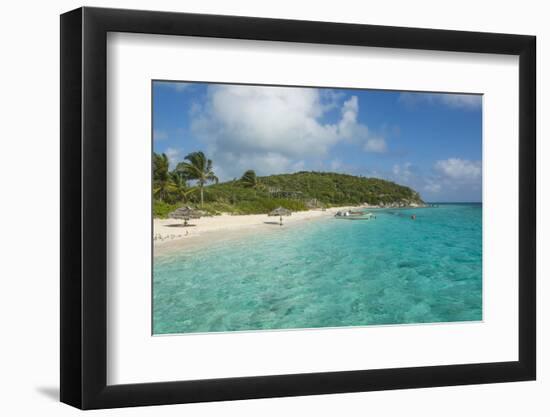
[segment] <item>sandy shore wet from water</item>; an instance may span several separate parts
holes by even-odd
[[[153,239],[155,256],[176,249],[181,249],[192,246],[205,244],[248,233],[262,231],[273,231],[281,228],[289,228],[305,222],[334,216],[337,211],[358,208],[356,207],[334,207],[324,210],[313,210],[298,212],[294,212],[289,216],[283,216],[283,226],[279,226],[279,217],[270,217],[265,214],[249,215],[236,215],[224,214],[196,219],[191,219],[187,227],[183,227],[183,220],[169,219],[154,219],[153,230]]]

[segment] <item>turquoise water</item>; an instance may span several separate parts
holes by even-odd
[[[436,322],[475,321],[482,320],[482,204],[441,204],[438,208],[376,210],[376,220],[351,221],[327,218],[281,228],[274,226],[270,232],[260,232],[236,239],[230,239],[211,245],[155,257],[153,281],[153,334],[351,326]],[[410,217],[413,213],[417,216],[414,222]]]

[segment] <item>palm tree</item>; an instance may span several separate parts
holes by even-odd
[[[247,170],[242,176],[240,180],[241,184],[246,187],[249,188],[257,188],[259,184],[259,183],[258,179],[254,170]]]
[[[173,190],[170,179],[169,174],[169,162],[167,157],[165,153],[160,154],[154,153],[153,156],[153,193],[155,197],[162,201],[166,200],[169,195]]]
[[[153,181],[168,181],[169,163],[168,158],[165,153],[160,154],[154,153],[153,156]]]
[[[153,194],[155,198],[156,198],[160,201],[169,202],[166,200],[169,200],[172,193],[176,191],[172,183],[168,182],[158,182],[154,184],[153,190]]]
[[[172,186],[172,191],[178,201],[185,201],[188,195],[196,190],[196,188],[189,188],[185,179],[182,173],[176,170],[169,173],[170,178],[170,182]]]
[[[193,180],[197,180],[200,190],[201,202],[201,206],[203,206],[204,200],[204,185],[209,182],[213,182],[218,183],[218,177],[213,173],[212,160],[206,158],[206,157],[202,151],[198,151],[189,154],[183,159],[189,162],[181,162],[177,165],[176,170],[184,175],[184,177]]]

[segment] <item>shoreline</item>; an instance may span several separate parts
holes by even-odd
[[[388,209],[392,208],[400,209],[423,208],[427,206],[385,207],[370,205],[359,205],[357,206],[347,206],[333,207],[325,209],[313,209],[305,211],[294,212],[289,216],[283,216],[283,226],[279,226],[279,217],[275,216],[270,217],[266,214],[233,215],[226,213],[220,215],[204,217],[190,220],[188,226],[184,227],[182,220],[153,218],[153,240],[154,256],[162,255],[174,251],[204,245],[210,242],[234,238],[255,231],[270,232],[295,226],[310,221],[333,217],[338,211],[364,209]]]
[[[199,244],[230,237],[253,231],[272,231],[287,228],[313,220],[333,217],[337,211],[366,208],[361,206],[330,207],[324,211],[318,209],[296,212],[289,216],[283,216],[283,226],[279,226],[279,217],[270,217],[266,214],[234,215],[225,213],[218,215],[189,220],[189,226],[184,227],[182,220],[153,218],[153,237],[154,255],[156,256],[172,249],[182,249]]]

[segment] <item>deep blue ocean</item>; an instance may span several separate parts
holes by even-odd
[[[268,232],[256,232],[210,244],[154,257],[153,279],[153,334],[332,327],[392,324],[473,321],[482,320],[482,204],[438,204],[435,208],[367,210],[376,214],[376,219],[354,221],[331,218],[316,219],[287,227],[274,227]]]

